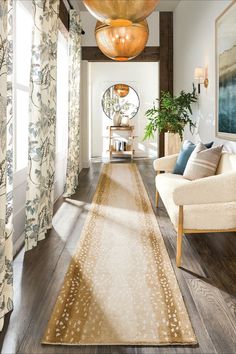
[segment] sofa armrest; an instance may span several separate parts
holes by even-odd
[[[176,163],[178,156],[178,154],[173,155],[167,156],[160,158],[156,159],[153,163],[154,169],[155,171],[162,172],[172,172]]]
[[[236,171],[232,172],[224,173],[217,175],[189,182],[189,181],[182,185],[176,188],[173,193],[173,199],[176,205],[192,205],[203,204],[220,203],[231,202],[236,201]]]

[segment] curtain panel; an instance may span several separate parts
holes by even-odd
[[[80,160],[80,80],[81,72],[80,74],[81,66],[81,35],[82,29],[79,16],[75,10],[71,10],[70,13],[69,45],[69,120],[68,143],[68,151],[67,166],[65,190],[64,196],[68,197],[75,193],[76,189],[78,186],[78,179]]]
[[[13,231],[12,224],[12,218],[13,162],[13,126],[12,103],[12,73],[13,69],[12,62],[12,51],[13,47],[12,40],[12,21],[13,5],[12,0],[1,0],[0,3],[0,330],[2,330],[4,322],[4,316],[13,309],[13,281],[12,262],[13,258],[12,235]]]
[[[33,30],[30,84],[29,132],[28,171],[26,198],[26,214],[25,241],[26,251],[34,248],[40,240],[44,239],[47,231],[52,225],[54,190],[55,158],[55,139],[56,117],[56,79],[57,57],[58,20],[59,10],[59,0],[33,0],[34,27]]]

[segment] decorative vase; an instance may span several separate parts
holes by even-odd
[[[125,116],[121,118],[121,126],[129,126],[129,118]]]
[[[120,126],[121,124],[121,116],[119,112],[115,112],[113,115],[113,126]]]
[[[165,156],[171,155],[174,154],[179,153],[182,143],[179,134],[175,134],[167,132],[165,134]]]

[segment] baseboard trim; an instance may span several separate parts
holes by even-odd
[[[86,161],[83,161],[82,164],[82,168],[90,168],[90,160]]]

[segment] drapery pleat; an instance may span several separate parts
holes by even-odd
[[[12,73],[13,69],[12,62],[12,17],[13,7],[12,0],[1,0],[0,3],[0,330],[2,330],[4,322],[4,316],[13,309],[13,282],[12,261],[13,257],[12,244],[12,235],[13,231],[12,224],[12,207],[13,167],[13,126],[12,103]]]
[[[29,131],[28,172],[26,198],[26,214],[25,241],[26,251],[34,248],[40,240],[44,239],[47,231],[51,227],[53,211],[55,160],[55,139],[56,117],[56,79],[57,57],[58,18],[59,12],[59,0],[33,0],[34,27],[33,29],[32,52],[30,83],[30,98]]]
[[[80,22],[79,16],[75,10],[71,10],[70,13],[69,45],[69,120],[68,143],[68,151],[67,166],[65,190],[64,196],[68,197],[75,193],[76,189],[78,185],[78,179],[80,159],[80,81],[81,59],[81,32],[82,30]]]

